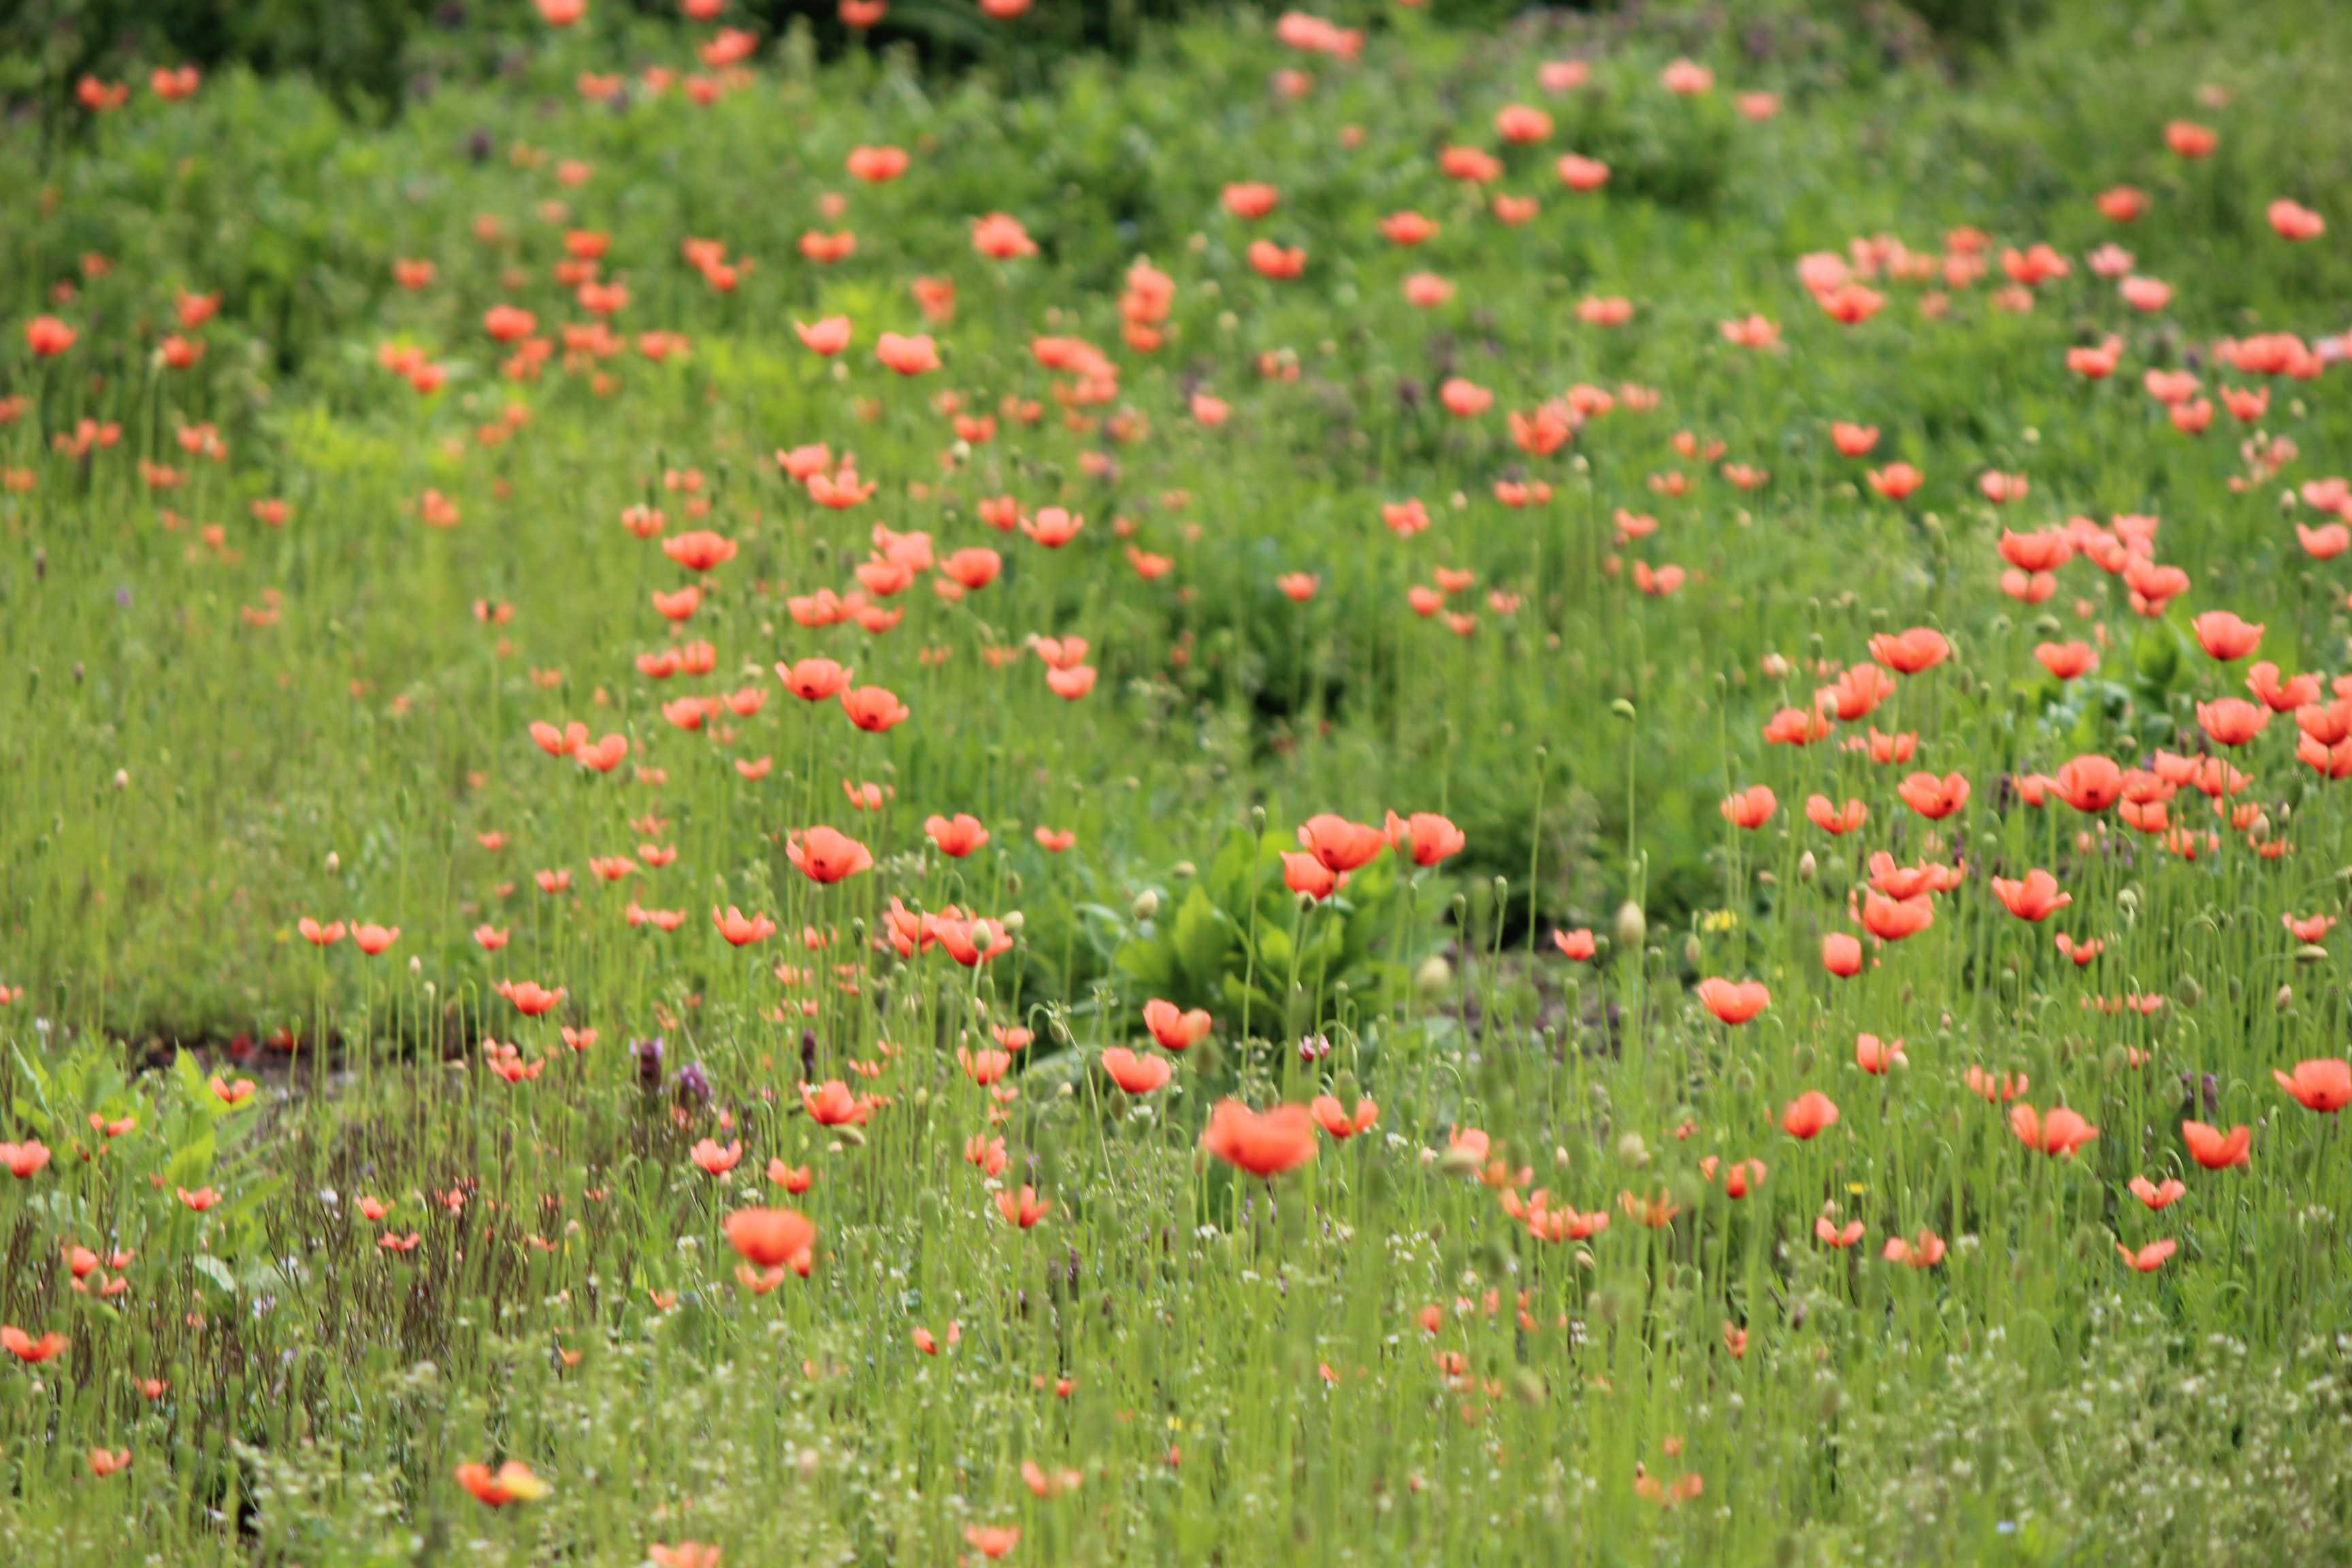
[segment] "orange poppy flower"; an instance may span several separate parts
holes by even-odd
[[[1808,797],[1805,814],[1809,822],[1836,837],[1858,830],[1867,819],[1867,805],[1858,799],[1849,799],[1842,804],[1833,803],[1825,795],[1814,795]]]
[[[1719,812],[1725,820],[1743,829],[1752,829],[1761,826],[1773,814],[1777,806],[1777,798],[1768,785],[1757,784],[1726,796],[1719,805]]]
[[[1143,1024],[1162,1048],[1181,1053],[1208,1036],[1213,1026],[1210,1014],[1202,1009],[1182,1010],[1166,1000],[1151,999],[1145,1004],[1142,1012]]]
[[[822,1126],[864,1125],[869,1118],[873,1108],[871,1102],[854,1095],[841,1080],[832,1079],[819,1085],[803,1084],[800,1089],[803,1106],[811,1120]]]
[[[1572,930],[1556,930],[1553,934],[1554,943],[1565,956],[1575,962],[1588,962],[1597,954],[1597,937],[1588,929]]]
[[[2292,1074],[2273,1070],[2279,1086],[2307,1110],[2328,1115],[2352,1103],[2352,1064],[2339,1058],[2322,1058],[2298,1062]]]
[[[1908,463],[1895,462],[1868,472],[1864,476],[1865,481],[1874,492],[1886,499],[1899,502],[1915,493],[1925,479],[1920,471]]]
[[[1202,1136],[1201,1146],[1217,1158],[1255,1176],[1271,1177],[1314,1161],[1317,1152],[1316,1121],[1307,1108],[1286,1104],[1262,1113],[1253,1112],[1238,1100],[1225,1099],[1217,1104]]]
[[[1036,255],[1037,247],[1019,220],[1002,213],[992,213],[975,221],[972,229],[972,242],[975,249],[984,256],[1002,260]]]
[[[2055,879],[2046,870],[2032,868],[2021,880],[1995,877],[1990,880],[1993,892],[2010,912],[2022,920],[2036,923],[2072,903],[2072,895],[2059,891]]]
[[[1832,975],[1841,978],[1851,978],[1860,973],[1864,966],[1864,954],[1859,940],[1849,933],[1831,932],[1822,938],[1822,956],[1824,969]]]
[[[1752,981],[1736,982],[1712,977],[1699,981],[1695,992],[1701,1004],[1725,1024],[1736,1026],[1748,1022],[1767,1009],[1770,1003],[1770,992],[1762,983]]]
[[[1034,1187],[1024,1184],[1016,1194],[1009,1189],[995,1194],[995,1205],[1006,1222],[1024,1230],[1034,1228],[1054,1207],[1051,1202],[1038,1199]]]
[[[1885,1260],[1918,1269],[1932,1268],[1942,1262],[1947,1255],[1947,1244],[1932,1231],[1922,1229],[1910,1241],[1898,1237],[1891,1237],[1881,1252]]]
[[[1332,814],[1322,814],[1311,816],[1297,828],[1298,843],[1331,872],[1345,874],[1370,862],[1388,843],[1381,830]]]
[[[1843,1250],[1857,1245],[1864,1237],[1866,1227],[1862,1220],[1848,1221],[1842,1226],[1825,1215],[1815,1218],[1814,1232],[1818,1240],[1832,1247]]]
[[[2028,1104],[2011,1106],[2009,1122],[2017,1137],[2029,1147],[2055,1157],[2067,1157],[2098,1136],[2099,1130],[2070,1108],[2055,1107],[2044,1115]]]
[[[1968,779],[1956,772],[1941,779],[1926,773],[1915,773],[1906,776],[1898,787],[1898,795],[1924,818],[1937,820],[1952,816],[1966,805],[1970,792]]]
[[[1152,1093],[1165,1086],[1173,1071],[1164,1058],[1138,1055],[1126,1047],[1107,1047],[1101,1054],[1102,1066],[1118,1088],[1129,1095],[1138,1096]]]
[[[933,339],[926,333],[908,336],[885,331],[877,342],[876,357],[878,362],[899,375],[911,378],[940,368],[941,363]]]
[[[1855,1058],[1857,1066],[1866,1073],[1875,1076],[1884,1075],[1893,1068],[1908,1066],[1901,1039],[1883,1043],[1876,1036],[1864,1033],[1856,1037]]]
[[[959,814],[951,819],[935,815],[925,819],[924,831],[940,851],[951,858],[962,859],[990,842],[990,835],[977,819],[966,814]]]
[[[756,1207],[730,1212],[723,1226],[730,1243],[751,1266],[765,1269],[793,1268],[798,1272],[802,1262],[811,1257],[817,1237],[816,1225],[806,1216],[792,1209]]]
[[[1935,922],[1931,900],[1924,894],[1900,900],[1891,899],[1872,889],[1863,893],[1861,921],[1870,933],[1883,942],[1896,942],[1926,930]]]
[[[887,689],[878,687],[850,688],[840,694],[840,704],[857,729],[875,733],[886,732],[909,717],[909,710]]]
[[[2211,1126],[2194,1121],[2186,1121],[2181,1125],[2182,1138],[2191,1156],[2202,1167],[2209,1170],[2221,1170],[2247,1165],[2250,1162],[2250,1128],[2240,1124],[2225,1133]]]
[[[1401,818],[1392,811],[1387,814],[1383,835],[1390,847],[1409,857],[1416,866],[1432,868],[1464,850],[1467,837],[1450,819],[1433,813],[1415,813],[1408,818]]]
[[[1309,1112],[1325,1131],[1336,1140],[1343,1141],[1368,1130],[1379,1121],[1379,1107],[1370,1098],[1360,1098],[1351,1114],[1334,1096],[1318,1096],[1310,1104]]]
[[[1839,1108],[1825,1095],[1814,1089],[1805,1092],[1784,1107],[1780,1120],[1783,1131],[1801,1141],[1811,1141],[1840,1120]]]
[[[2250,623],[2227,611],[2210,611],[2196,616],[2190,625],[2200,643],[2207,653],[2218,660],[2228,662],[2245,658],[2258,647],[2265,629],[2263,625]]]
[[[70,1340],[55,1331],[46,1332],[37,1340],[14,1325],[0,1326],[0,1348],[26,1363],[37,1364],[51,1360],[69,1347]]]

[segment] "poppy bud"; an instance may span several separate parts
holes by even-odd
[[[326,858],[325,869],[330,876],[339,876],[341,865],[340,853],[331,851]]]
[[[1818,874],[1818,865],[1814,854],[1809,849],[1801,855],[1797,870],[1797,878],[1800,884],[1810,885],[1816,880]]]
[[[1630,900],[1621,905],[1613,920],[1613,934],[1617,946],[1638,950],[1646,939],[1646,920],[1639,904]]]
[[[1442,954],[1432,954],[1415,972],[1415,984],[1425,994],[1441,994],[1451,984],[1453,977],[1452,966]]]
[[[1644,1139],[1637,1132],[1627,1132],[1619,1139],[1615,1152],[1619,1163],[1632,1168],[1638,1169],[1645,1167],[1651,1159]]]
[[[1182,880],[1189,879],[1197,875],[1197,868],[1193,862],[1186,860],[1178,862],[1171,868],[1171,875],[1174,879]]]
[[[2290,1012],[2294,1009],[2294,996],[2292,986],[2288,984],[2282,984],[2278,989],[2275,999],[2276,1010],[2283,1014]]]
[[[1004,915],[998,922],[1002,930],[1008,934],[1018,935],[1025,926],[1025,916],[1023,911],[1015,910]]]
[[[130,783],[130,776],[127,770],[118,769],[113,777],[113,786],[118,792],[127,790]]]
[[[2139,897],[2135,889],[2126,888],[2116,894],[2116,902],[2127,922],[2135,920],[2138,911]]]
[[[2326,948],[2312,942],[2298,947],[2294,955],[2296,962],[2305,965],[2325,962],[2328,956]]]
[[[1686,968],[1696,969],[1703,967],[1704,949],[1696,934],[1686,935],[1683,949],[1683,959]]]
[[[2175,999],[2183,1008],[2195,1009],[2202,1000],[2202,988],[2193,977],[2184,977],[2175,993]]]
[[[1629,721],[1634,721],[1637,716],[1636,709],[1633,703],[1622,698],[1612,701],[1610,711],[1615,717]]]
[[[1156,889],[1147,889],[1137,895],[1132,906],[1132,918],[1139,922],[1153,921],[1158,914],[1159,900]]]

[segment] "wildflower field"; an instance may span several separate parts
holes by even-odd
[[[1075,0],[863,0],[781,29],[723,1],[489,0],[448,12],[433,77],[382,112],[309,80],[128,50],[84,77],[7,60],[0,179],[0,1561],[10,1564],[1530,1563],[2279,1563],[2352,1561],[2352,1024],[2340,920],[2352,905],[2351,12],[2319,0],[2049,5],[1994,44],[1957,42],[1893,4],[1468,16],[1379,0],[1146,21],[1120,57],[1029,47]],[[950,69],[888,29],[919,21],[962,51]]]

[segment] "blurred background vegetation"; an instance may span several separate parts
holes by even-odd
[[[74,85],[86,74],[110,81],[164,64],[192,63],[208,73],[240,65],[262,74],[305,73],[352,116],[383,118],[449,79],[470,80],[512,68],[527,41],[544,28],[528,0],[38,0],[0,5],[0,100],[14,121],[37,117],[51,132],[71,134]],[[1785,49],[1791,37],[1839,40],[1845,69],[1864,74],[1935,51],[1956,71],[1970,69],[2041,20],[2058,0],[1749,0],[1696,6],[1606,3],[1531,7],[1521,0],[1425,0],[1426,14],[1447,25],[1482,32],[1515,26],[1543,32],[1565,23],[1595,32],[1686,29],[1698,38],[1734,34],[1741,49],[1763,58]],[[1012,26],[987,22],[970,0],[890,0],[885,18],[866,36],[865,47],[907,46],[928,72],[994,68],[1017,84],[1074,54],[1132,57],[1157,25],[1214,8],[1279,10],[1280,6],[1232,6],[1223,0],[1045,0]],[[721,21],[773,41],[802,31],[821,57],[858,44],[838,16],[837,0],[733,0]],[[624,11],[642,28],[688,26],[674,0],[598,0],[597,21],[625,54],[635,28],[612,28],[612,14]],[[1379,29],[1391,1],[1334,0],[1305,7],[1350,26]]]

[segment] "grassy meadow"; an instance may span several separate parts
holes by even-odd
[[[2352,14],[2315,0],[2052,5],[1998,54],[1962,50],[1895,5],[1541,13],[1486,23],[1381,0],[1149,23],[1126,58],[1025,49],[1064,0],[908,0],[971,57],[952,72],[863,37],[880,4],[775,34],[710,1],[481,5],[396,113],[357,112],[312,81],[136,55],[0,123],[0,1550],[9,1564],[1523,1563],[2274,1563],[2352,1558],[2352,1022],[2338,921],[2352,905],[2352,488],[2347,488]]]

